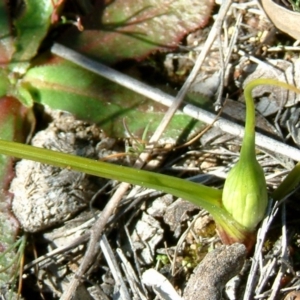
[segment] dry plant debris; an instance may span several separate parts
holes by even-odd
[[[293,196],[285,203],[276,204],[275,209],[270,209],[258,235],[258,243],[253,255],[246,259],[242,245],[221,246],[214,229],[213,222],[203,210],[196,216],[198,209],[181,199],[174,199],[169,195],[162,196],[150,191],[133,189],[125,196],[116,212],[110,219],[93,264],[80,280],[80,284],[75,293],[74,299],[155,299],[157,291],[146,288],[142,276],[147,269],[155,268],[169,280],[176,292],[179,299],[244,299],[297,299],[300,285],[299,273],[300,263],[299,257],[300,253],[298,209],[293,202]],[[85,176],[67,170],[68,178],[63,185],[67,187],[67,196],[55,195],[53,199],[67,199],[55,207],[54,201],[39,206],[44,218],[37,220],[37,203],[20,204],[35,198],[39,201],[51,193],[40,195],[44,185],[50,186],[56,194],[63,187],[54,185],[62,180],[48,176],[54,172],[65,178],[61,171],[34,163],[20,162],[17,168],[17,177],[11,188],[15,195],[15,212],[26,231],[45,231],[36,235],[38,250],[39,259],[26,263],[24,286],[31,280],[44,282],[32,294],[48,299],[48,294],[56,299],[61,297],[84,257],[85,245],[89,238],[89,230],[98,212],[87,208],[85,214],[65,223],[60,229],[47,229],[88,206],[88,202],[100,187]],[[223,114],[241,118],[242,101],[238,88],[251,79],[259,77],[274,77],[298,83],[298,53],[300,49],[296,44],[289,53],[277,45],[275,31],[256,2],[233,3],[223,23],[223,27],[201,69],[198,77],[191,89],[192,94],[201,92],[211,95],[222,95],[220,86],[237,101],[229,103]],[[165,160],[160,170],[207,184],[222,185],[222,180],[237,158],[241,141],[213,127],[196,142],[183,151],[162,154]],[[299,110],[297,106],[299,97],[281,90],[262,87],[255,92],[260,115],[259,129],[294,145],[299,145]],[[121,152],[113,141],[102,139],[106,144],[98,145],[101,141],[100,129],[72,120],[70,128],[61,128],[66,121],[60,123],[56,121],[32,140],[33,144],[71,153],[80,151],[83,156],[96,157]],[[182,83],[193,66],[197,56],[201,51],[209,28],[198,31],[187,37],[187,45],[176,53],[168,54],[165,61],[166,73],[171,82]],[[263,166],[270,189],[277,186],[294,162],[275,153],[259,150],[258,159]],[[45,169],[46,173],[33,187],[31,177]],[[98,193],[105,198],[113,192],[110,184]],[[84,147],[74,146],[78,137],[84,142]],[[224,287],[232,276],[236,276],[225,289],[234,291],[225,293]],[[20,185],[20,178],[25,175],[27,186]],[[36,140],[43,134],[44,142]],[[48,245],[40,247],[46,238]],[[50,142],[49,135],[56,139]],[[94,204],[102,209],[103,204]],[[59,135],[54,137],[55,130]]]

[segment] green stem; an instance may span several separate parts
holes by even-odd
[[[255,110],[254,101],[252,97],[252,92],[255,87],[262,85],[271,85],[288,89],[293,91],[297,93],[300,93],[299,89],[289,84],[272,79],[259,78],[251,81],[246,86],[244,90],[244,94],[246,103],[246,117],[245,132],[245,136],[243,140],[241,152],[241,157],[243,156],[249,157],[248,154],[253,156],[255,153]]]
[[[252,90],[256,87],[260,85],[271,85],[284,88],[300,94],[300,90],[294,86],[289,84],[272,79],[266,79],[260,78],[262,79],[256,79],[247,84],[244,90],[245,100],[246,98],[247,110],[246,127],[245,131],[248,134],[252,134],[255,129],[253,122],[254,110],[254,105],[252,97]],[[287,195],[299,184],[300,180],[300,162],[294,168],[288,175],[276,190],[272,193],[271,197],[275,200],[279,200],[284,198]]]
[[[245,131],[240,154],[240,158],[243,162],[244,161],[249,159],[249,157],[254,157],[255,155],[255,110],[254,101],[252,97],[252,90],[259,84],[255,84],[255,80],[247,84],[244,90],[244,94],[246,103],[246,116]]]
[[[137,185],[162,191],[190,201],[197,205],[201,206],[209,211],[213,210],[217,208],[221,208],[221,199],[222,191],[209,187],[178,178],[152,172],[121,166],[63,153],[13,142],[0,140],[0,153],[19,158],[31,160],[60,167],[67,168],[95,176],[122,181]]]

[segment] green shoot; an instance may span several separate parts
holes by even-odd
[[[165,175],[142,170],[138,170],[127,167],[119,166],[49,150],[7,141],[0,140],[0,153],[14,157],[32,160],[42,163],[49,164],[64,168],[70,168],[78,171],[97,176],[126,182],[162,191],[187,200],[195,204],[200,206],[210,212],[216,221],[220,235],[225,243],[240,242],[249,243],[253,243],[254,239],[249,237],[255,230],[256,226],[261,220],[264,214],[266,203],[266,189],[263,175],[255,157],[255,125],[254,106],[251,92],[257,85],[268,84],[283,87],[298,92],[300,91],[296,88],[284,83],[269,79],[259,79],[253,81],[246,86],[245,93],[247,108],[245,137],[243,141],[241,153],[241,159],[235,168],[239,170],[245,168],[245,172],[239,171],[246,182],[252,182],[249,186],[255,193],[247,191],[244,186],[238,183],[235,186],[227,182],[233,179],[230,174],[225,184],[224,194],[234,196],[237,205],[231,205],[222,193],[222,191],[213,188]],[[238,197],[237,194],[246,195],[245,200]],[[254,171],[249,169],[248,165],[254,165]],[[226,186],[232,185],[229,189]]]

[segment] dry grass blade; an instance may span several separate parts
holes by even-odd
[[[274,202],[270,201],[268,210],[267,215],[263,221],[257,235],[257,242],[255,248],[255,252],[252,259],[252,263],[250,271],[247,282],[243,300],[248,300],[252,299],[252,294],[255,289],[256,282],[256,278],[258,267],[262,260],[262,248],[268,231],[272,222],[276,215],[278,211],[278,206],[276,202],[274,206],[272,206]]]
[[[119,249],[116,249],[118,255],[122,262],[122,267],[126,276],[128,282],[130,286],[131,290],[133,294],[136,299],[147,300],[147,298],[141,290],[141,282],[140,278],[137,277],[130,263],[124,254],[122,250],[123,249],[117,248]]]
[[[122,277],[122,274],[117,262],[117,261],[111,248],[105,234],[103,234],[101,239],[100,242],[100,246],[103,253],[105,257],[109,267],[111,271],[116,284],[115,288],[117,288],[119,293],[120,293],[122,299],[127,300],[131,300],[128,290],[124,281]]]

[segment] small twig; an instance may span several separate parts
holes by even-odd
[[[85,273],[92,263],[96,254],[97,254],[99,248],[98,243],[105,227],[110,217],[113,213],[117,207],[122,197],[127,190],[130,185],[126,183],[122,183],[119,187],[115,193],[106,205],[96,222],[94,224],[90,232],[90,240],[84,257],[76,274],[72,279],[68,287],[64,292],[60,300],[67,300],[71,299],[73,294],[76,290],[79,284],[79,280]]]
[[[158,136],[159,138],[165,130],[172,118],[175,113],[178,109],[184,98],[191,85],[195,79],[204,61],[207,56],[210,49],[216,37],[221,30],[224,19],[231,4],[232,0],[225,0],[221,5],[218,14],[217,18],[214,23],[207,38],[203,48],[197,59],[193,68],[191,72],[183,85],[177,95],[172,104],[169,108],[163,119],[159,125],[156,131],[150,140],[150,143],[156,141]]]
[[[221,100],[223,92],[226,70],[228,66],[230,59],[231,59],[233,50],[237,40],[240,26],[242,18],[242,13],[240,13],[237,18],[236,21],[234,28],[235,29],[228,46],[227,47],[226,55],[223,54],[225,54],[223,49],[221,37],[221,27],[219,32],[218,33],[218,44],[220,56],[220,63],[221,67],[219,72],[220,78],[220,83],[218,91],[217,99],[214,104],[217,109],[219,107],[217,106],[222,106],[222,102]],[[223,27],[226,44],[227,46],[228,42],[227,40],[228,36],[228,31],[226,27],[225,27],[227,23],[223,21]]]
[[[130,245],[132,250],[131,250],[133,254],[134,259],[135,267],[138,273],[140,279],[142,275],[141,268],[138,259],[135,247],[134,246],[133,242],[130,236],[130,234],[128,228],[129,224],[127,223],[124,228],[126,234]],[[144,291],[145,293],[146,291],[145,287],[142,283],[142,287]]]
[[[101,239],[100,242],[100,246],[104,255],[111,272],[116,284],[119,288],[119,290],[120,296],[122,300],[131,300],[129,293],[121,275],[121,271],[111,248],[109,244],[105,234],[103,234]]]
[[[274,267],[275,267],[277,263],[277,259],[275,256],[273,259],[269,260],[266,264],[261,270],[261,272],[259,280],[255,290],[255,293],[256,297],[260,297],[259,296],[262,292],[262,291],[265,287],[271,275],[274,271]]]
[[[133,294],[136,294],[136,299],[147,300],[147,298],[140,289],[145,287],[139,278],[138,279],[130,263],[127,259],[122,250],[123,249],[117,248],[116,251],[120,258],[123,264],[123,269],[126,275],[128,282],[129,283]],[[145,292],[146,292],[145,288],[144,291]],[[142,286],[142,287],[139,286],[143,285]]]
[[[88,232],[77,238],[73,241],[67,245],[62,247],[57,248],[49,252],[45,255],[40,256],[24,266],[24,272],[37,264],[38,264],[45,260],[49,259],[52,257],[61,253],[66,253],[70,251],[74,248],[81,244],[86,243],[84,242],[88,241],[90,233]]]
[[[159,299],[170,300],[183,300],[177,293],[176,291],[170,282],[160,273],[154,269],[149,269],[143,273],[142,281],[145,284],[152,287],[152,288],[159,298]]]
[[[278,46],[274,46],[267,49],[268,54],[269,53],[276,52],[291,52],[300,51],[300,47],[298,46],[290,46],[280,45]]]
[[[221,106],[222,108],[222,98],[224,87],[224,80],[226,68],[224,60],[224,53],[222,45],[221,34],[221,32],[219,32],[218,35],[218,41],[220,60],[220,69],[218,73],[219,77],[218,79],[219,81],[219,86],[217,90],[217,98],[214,104],[215,108],[215,110],[218,110]]]
[[[274,206],[273,205],[273,201],[270,201],[268,208],[268,210],[267,215],[263,221],[261,226],[258,231],[257,237],[257,241],[254,254],[252,259],[252,263],[247,282],[243,300],[247,300],[252,299],[252,294],[255,288],[254,287],[257,269],[260,261],[261,253],[264,241],[269,228],[278,211],[278,206],[276,202]]]
[[[271,291],[271,295],[269,296],[268,300],[274,300],[280,287],[282,277],[283,277],[287,269],[288,253],[287,237],[286,222],[286,209],[285,202],[286,201],[282,202],[282,213],[281,217],[282,223],[282,229],[281,250],[281,265],[276,277],[273,283]]]
[[[212,128],[214,124],[218,119],[222,113],[224,108],[226,104],[226,102],[228,98],[226,98],[225,101],[222,106],[219,110],[219,111],[212,123],[211,123],[208,125],[200,132],[194,137],[185,143],[181,145],[174,147],[174,150],[180,149],[184,147],[186,147],[192,144],[196,141],[200,139],[208,130]]]

